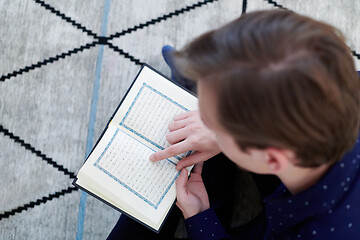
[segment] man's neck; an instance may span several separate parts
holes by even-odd
[[[289,167],[288,171],[278,176],[284,184],[292,194],[296,194],[311,187],[312,186],[317,183],[320,178],[328,171],[331,166],[330,164],[326,164],[315,168],[305,168],[292,165],[290,166]]]

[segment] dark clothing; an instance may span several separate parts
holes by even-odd
[[[234,239],[351,239],[360,239],[360,147],[359,138],[353,149],[344,156],[342,160],[333,165],[329,171],[313,186],[293,196],[282,183],[273,194],[264,200],[265,205],[266,219],[264,213],[257,226],[252,228],[253,233],[249,232],[245,234],[243,231],[235,231],[230,233]],[[217,239],[230,238],[219,223],[214,212],[210,209],[189,218],[185,222],[188,233],[191,239]]]

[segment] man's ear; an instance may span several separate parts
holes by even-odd
[[[268,168],[270,174],[277,174],[285,170],[290,162],[289,156],[289,152],[290,151],[281,149],[273,148],[268,148],[266,149],[265,150],[265,162]]]

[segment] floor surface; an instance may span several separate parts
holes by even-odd
[[[350,0],[280,0],[276,1],[248,0],[244,5],[242,0],[186,0],[182,1],[158,0],[82,0],[66,1],[44,0],[0,0],[0,179],[0,239],[105,239],[119,217],[119,213],[106,205],[74,188],[71,183],[73,179],[111,115],[144,61],[169,76],[169,71],[161,56],[161,47],[167,43],[179,48],[194,37],[204,32],[224,24],[241,15],[243,10],[249,11],[284,7],[332,24],[343,32],[353,53],[357,68],[360,69],[360,1]]]

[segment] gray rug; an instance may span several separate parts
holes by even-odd
[[[169,76],[169,72],[161,56],[161,47],[167,43],[179,48],[194,37],[206,31],[222,25],[248,11],[283,7],[325,21],[338,27],[346,36],[358,69],[360,69],[360,31],[359,26],[360,1],[312,0],[282,0],[276,1],[246,0],[190,0],[180,1],[154,0],[122,1],[96,0],[57,1],[52,0],[0,0],[0,134],[0,239],[105,239],[121,214],[92,197],[87,197],[70,184],[85,158],[144,61]],[[250,188],[241,187],[239,210],[234,218],[235,224],[241,224],[249,220],[259,208],[249,201],[257,196]],[[247,186],[251,179],[243,173],[239,181]],[[243,205],[250,209],[242,213]]]

